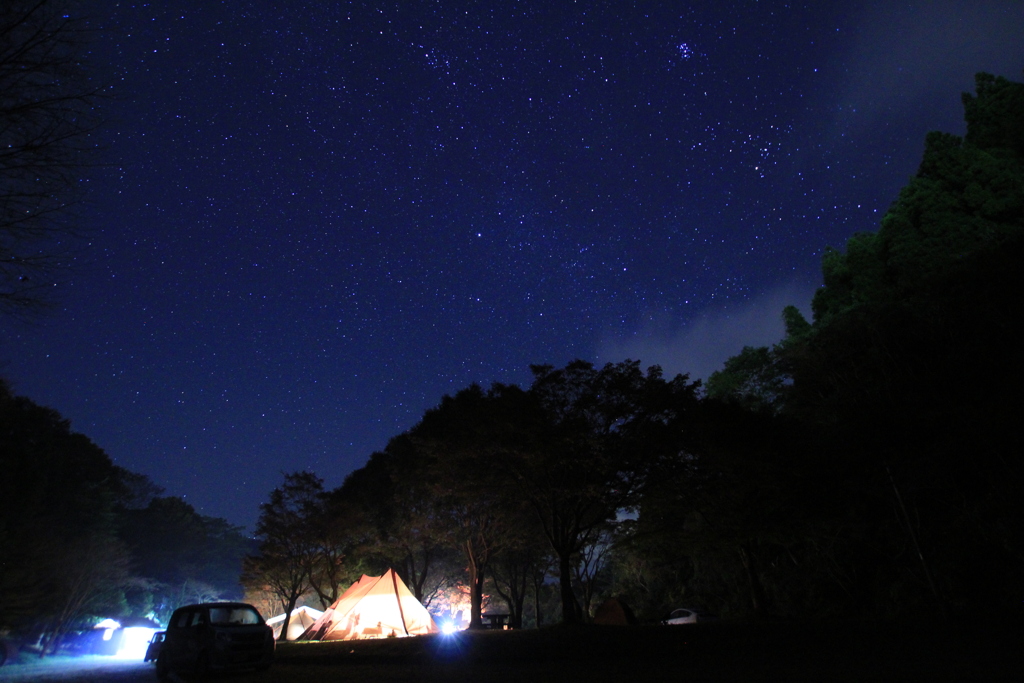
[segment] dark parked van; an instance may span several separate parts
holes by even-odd
[[[267,669],[273,661],[275,645],[272,628],[266,624],[256,609],[247,603],[219,602],[193,605],[179,608],[172,614],[156,663],[158,677],[165,679],[174,671],[192,672],[200,676],[208,672],[249,668]]]

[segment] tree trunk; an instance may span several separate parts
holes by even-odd
[[[485,577],[482,572],[475,571],[475,568],[471,568],[470,575],[471,603],[471,616],[469,626],[470,629],[479,629],[483,627],[482,618],[482,599],[483,585]]]
[[[528,568],[506,558],[504,562],[500,563],[507,573],[503,580],[498,571],[492,570],[492,578],[495,590],[509,608],[509,617],[508,626],[512,629],[521,629],[523,622],[523,611],[527,588],[527,582],[526,575]],[[507,592],[502,590],[503,582],[507,588]]]
[[[527,588],[526,577],[526,568],[522,567],[523,571],[514,578],[516,582],[511,591],[512,600],[510,606],[510,614],[509,627],[515,629],[521,629],[523,625],[523,614]]]
[[[533,578],[534,594],[535,620],[537,629],[542,626],[542,614],[540,598],[540,594],[544,579],[544,575],[536,571]]]
[[[484,578],[483,567],[479,566],[473,553],[471,544],[467,542],[466,547],[466,552],[469,568],[469,583],[471,594],[471,603],[469,629],[480,629],[483,627],[481,615],[482,609],[482,591]]]
[[[419,602],[424,603],[424,588],[431,561],[430,550],[423,550],[423,567],[418,571],[416,565],[416,556],[415,551],[411,548],[407,548],[403,562],[405,569],[407,581],[406,582]]]
[[[284,622],[278,640],[287,641],[287,636],[291,615],[297,602],[299,595],[295,593],[290,594],[286,605]]]
[[[739,546],[740,557],[747,577],[751,601],[754,613],[759,618],[764,618],[768,616],[766,601],[764,590],[758,575],[755,557],[748,541]]]
[[[581,622],[580,609],[572,587],[572,567],[569,553],[559,553],[559,576],[560,594],[562,609],[562,620],[564,624],[577,624]]]

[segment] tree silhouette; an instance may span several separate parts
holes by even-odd
[[[471,602],[470,628],[482,627],[483,588],[491,562],[504,550],[512,545],[526,521],[524,517],[528,512],[511,485],[508,462],[520,433],[517,407],[527,398],[520,389],[497,384],[486,393],[476,384],[452,396],[445,396],[439,406],[427,412],[422,421],[409,432],[409,438],[428,466],[429,495],[433,501],[435,520],[448,543],[462,552],[467,565]]]
[[[243,573],[243,583],[247,588],[271,592],[278,597],[285,614],[282,637],[287,634],[290,618],[299,598],[312,589],[310,571],[320,550],[313,526],[323,514],[321,504],[323,493],[322,480],[310,471],[286,474],[283,484],[272,491],[269,500],[261,505],[255,533],[259,544],[257,555],[246,557]]]
[[[695,385],[687,385],[685,375],[666,383],[656,365],[645,375],[634,360],[605,366],[600,369],[577,359],[561,370],[548,366],[533,366],[535,380],[529,392],[540,412],[530,447],[521,449],[512,467],[522,494],[534,510],[541,527],[558,560],[559,587],[564,623],[577,623],[584,618],[573,589],[573,568],[575,559],[595,530],[613,521],[619,511],[637,504],[637,494],[650,460],[659,456],[667,411],[685,406],[695,398]]]
[[[93,160],[95,143],[91,135],[99,125],[95,107],[100,91],[83,68],[89,33],[84,21],[69,14],[69,3],[59,0],[6,0],[0,4],[0,311],[20,315],[39,308],[50,298],[56,272],[65,266],[72,251],[68,243],[75,234],[71,209],[81,200],[81,175]]]
[[[901,191],[876,232],[854,234],[842,249],[828,249],[822,259],[824,284],[812,299],[813,323],[787,315],[787,337],[766,353],[744,350],[718,376],[716,389],[741,403],[766,378],[779,387],[778,411],[799,423],[803,437],[820,456],[803,473],[831,492],[831,512],[815,520],[821,533],[805,538],[803,567],[817,566],[834,577],[852,604],[873,603],[879,611],[906,612],[921,609],[963,610],[1020,599],[1024,560],[1024,513],[1017,492],[1024,483],[1019,420],[1024,372],[1018,347],[1024,310],[1019,264],[1024,257],[1024,84],[979,73],[974,94],[963,95],[967,133],[963,138],[942,132],[929,132],[918,172]]]
[[[68,421],[52,410],[10,393],[6,384],[0,379],[0,495],[0,630],[45,626],[58,639],[78,619],[119,601],[130,580],[128,551],[116,535],[116,511],[127,496],[127,487],[122,485],[126,473],[112,463],[107,455],[84,435],[72,432]],[[47,644],[48,651],[56,644],[56,639]]]

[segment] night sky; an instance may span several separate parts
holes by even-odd
[[[292,2],[162,0],[150,3],[94,2],[99,33],[93,47],[97,76],[114,87],[104,109],[104,168],[92,174],[80,222],[90,237],[71,279],[60,285],[60,306],[33,323],[2,319],[0,370],[18,393],[57,410],[124,467],[144,474],[203,513],[252,527],[261,503],[287,472],[310,468],[332,487],[442,398],[474,382],[530,383],[530,363],[562,365],[577,357],[601,364],[631,358],[704,378],[745,345],[769,344],[782,337],[781,309],[792,302],[807,312],[825,246],[841,246],[855,231],[872,230],[917,166],[928,130],[964,133],[960,92],[973,90],[974,72],[987,71],[1019,81],[1024,63],[1024,2],[1007,1],[679,2]]]

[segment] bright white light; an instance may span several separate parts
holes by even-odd
[[[450,622],[445,622],[442,626],[442,632],[447,635],[455,633],[458,629],[454,623],[449,621]]]
[[[123,639],[120,648],[115,656],[124,659],[133,659],[144,660],[149,643],[153,635],[158,629],[146,627],[129,627],[124,629]]]

